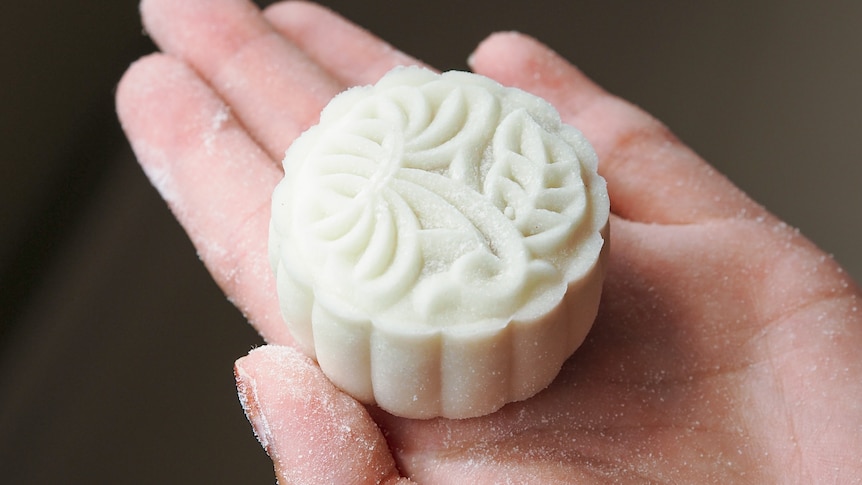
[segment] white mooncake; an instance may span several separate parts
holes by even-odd
[[[321,114],[319,123],[302,134],[285,153],[284,178],[274,191],[269,249],[283,317],[301,349],[315,359],[334,384],[357,399],[405,418],[468,418],[491,413],[507,403],[529,398],[549,385],[565,361],[583,341],[598,311],[606,251],[609,202],[604,179],[597,174],[597,155],[579,131],[563,123],[554,107],[540,98],[469,72],[438,73],[410,66],[391,71],[375,85],[352,88],[335,97]]]

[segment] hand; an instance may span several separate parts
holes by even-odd
[[[321,7],[303,3],[281,3],[261,13],[243,0],[143,0],[142,11],[147,30],[163,51],[131,66],[118,88],[117,105],[123,125],[143,168],[182,223],[216,281],[270,343],[236,362],[241,400],[283,483],[344,483],[406,480],[402,475],[422,483],[684,482],[695,483],[854,482],[862,478],[862,357],[862,300],[859,289],[828,256],[744,195],[646,113],[605,92],[553,52],[528,37],[512,33],[492,35],[471,56],[472,70],[551,100],[566,121],[582,130],[598,151],[612,203],[610,263],[600,313],[590,335],[549,388],[530,400],[508,405],[493,415],[467,420],[405,420],[359,404],[333,387],[312,361],[294,351],[279,312],[266,254],[270,193],[281,176],[280,161],[291,140],[313,123],[328,99],[348,86],[372,83],[393,66],[417,62]]]

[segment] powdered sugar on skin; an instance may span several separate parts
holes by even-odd
[[[164,151],[155,146],[143,142],[135,143],[134,150],[137,156],[141,160],[145,160],[148,162],[141,165],[143,170],[150,182],[156,189],[164,200],[170,205],[178,216],[180,208],[176,204],[180,199],[178,190],[176,188],[171,172],[168,158]]]
[[[290,483],[379,483],[394,476],[394,464],[385,441],[379,431],[362,406],[337,390],[322,374],[313,362],[290,347],[267,346],[252,351],[249,356],[237,362],[236,371],[240,400],[259,440],[271,457],[280,476]]]
[[[271,428],[268,421],[266,415],[261,413],[257,406],[259,399],[257,395],[257,384],[254,378],[237,365],[235,368],[235,374],[239,400],[248,420],[252,423],[253,430],[256,437],[264,449],[269,453],[270,445]]]
[[[218,133],[225,124],[231,118],[231,111],[229,107],[224,105],[219,108],[213,117],[209,130],[205,131],[202,136],[203,140],[203,144],[208,155],[215,155],[214,143]]]

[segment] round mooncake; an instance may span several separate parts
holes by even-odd
[[[283,163],[285,176],[274,191],[269,248],[283,317],[300,348],[315,360],[334,384],[357,399],[406,418],[467,418],[491,413],[507,403],[529,398],[550,384],[565,361],[583,341],[597,313],[607,250],[609,202],[604,179],[597,174],[597,155],[579,131],[561,122],[558,112],[543,99],[472,73],[453,71],[439,74],[415,66],[392,70],[375,85],[352,88],[336,96],[321,113],[319,124],[306,131],[288,149]]]

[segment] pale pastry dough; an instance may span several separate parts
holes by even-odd
[[[283,316],[299,346],[316,360],[333,383],[359,400],[408,418],[473,417],[493,412],[509,402],[526,399],[546,387],[584,339],[597,313],[607,244],[608,199],[605,182],[596,172],[598,158],[578,130],[562,123],[556,110],[543,99],[474,74],[454,71],[441,74],[413,67],[394,69],[373,86],[352,88],[335,97],[321,114],[320,123],[303,133],[287,151],[284,161],[285,176],[273,193],[270,251]]]

